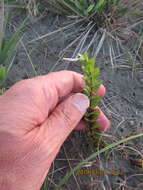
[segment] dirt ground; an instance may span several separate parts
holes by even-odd
[[[135,40],[132,36],[127,35],[126,39],[122,41],[122,45],[108,35],[104,30],[100,30],[96,36],[93,44],[90,48],[92,55],[96,56],[97,65],[101,68],[101,77],[107,89],[107,93],[102,102],[101,107],[104,112],[109,118],[112,124],[111,129],[105,133],[107,142],[111,143],[133,133],[137,133],[143,129],[143,100],[142,96],[143,92],[143,67],[142,62],[138,57],[134,57],[130,63],[128,53],[125,52],[126,49],[133,49]],[[41,18],[31,18],[30,24],[27,25],[23,31],[23,35],[19,43],[14,63],[8,75],[6,86],[9,87],[17,81],[38,75],[54,71],[65,69],[81,72],[80,64],[76,63],[68,63],[62,60],[62,57],[74,57],[77,52],[81,52],[85,50],[94,34],[96,28],[95,26],[89,34],[85,43],[83,44],[78,40],[68,48],[64,49],[79,36],[84,32],[86,23],[78,22],[75,25],[75,20],[50,13],[48,15]],[[131,160],[135,158],[143,158],[143,138],[138,138],[138,139],[125,143],[109,151],[111,154],[109,158],[106,158],[102,155],[89,164],[90,167],[85,169],[97,171],[108,171],[107,173],[94,175],[73,175],[62,190],[84,190],[88,189],[101,190],[117,190],[129,189],[142,190],[143,188],[143,169],[135,165]],[[46,190],[52,190],[68,169],[73,167],[91,153],[87,148],[84,136],[82,132],[74,131],[66,141],[51,168],[48,178],[49,181]],[[13,24],[21,23],[16,14],[13,18]],[[135,30],[139,30],[143,32],[143,25],[141,22]],[[40,36],[57,31],[45,38],[39,39]],[[62,29],[68,25],[72,25],[67,29]],[[34,64],[35,72],[30,62],[30,61]],[[112,172],[113,170],[117,170],[116,174]],[[111,59],[111,53],[114,60]],[[95,52],[98,52],[97,56]],[[78,48],[76,47],[80,44]],[[24,47],[26,47],[26,52]]]

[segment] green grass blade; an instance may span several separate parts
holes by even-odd
[[[17,43],[19,37],[22,29],[25,25],[27,21],[27,17],[20,26],[21,27],[17,28],[15,32],[9,40],[7,40],[1,52],[0,53],[0,62],[4,64],[5,65],[9,64],[7,63],[8,61],[6,60],[10,60],[10,59],[13,55],[13,53],[15,50]]]
[[[17,28],[15,32],[10,39],[10,41],[9,39],[5,46],[3,52],[5,52],[6,53],[14,48],[17,42],[19,36],[21,32],[21,31],[25,25],[27,21],[27,17],[20,26],[21,27]]]
[[[0,27],[1,25],[0,30],[0,50],[1,52],[3,41],[3,30],[4,16],[4,7],[1,3],[2,9],[1,7],[0,18],[1,18],[0,21]]]
[[[2,66],[0,66],[0,85],[2,85],[5,80],[6,76],[6,67]]]
[[[35,69],[34,65],[30,56],[22,40],[20,40],[21,44],[23,47],[28,58],[28,60],[31,65],[33,72],[34,76],[37,76],[38,74],[36,70]]]
[[[65,6],[75,13],[75,14],[80,15],[79,12],[81,12],[77,10],[78,6],[77,3],[75,6],[72,1],[73,0],[70,0],[70,4],[68,1],[68,3],[64,0],[62,0],[61,3],[63,3],[64,7]]]
[[[107,2],[105,1],[107,0],[99,0],[95,8],[95,11],[98,13],[100,13],[103,9]]]
[[[143,133],[142,133],[135,135],[122,139],[117,142],[111,144],[100,150],[95,153],[94,153],[90,156],[78,164],[78,165],[68,172],[67,173],[64,177],[55,188],[55,190],[59,190],[72,175],[72,174],[86,164],[90,161],[95,158],[102,153],[106,152],[108,150],[117,146],[130,140],[132,140],[143,136]]]
[[[14,2],[15,4],[16,0],[4,0],[5,3],[9,3]],[[0,1],[1,3],[1,0]]]

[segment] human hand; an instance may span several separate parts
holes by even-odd
[[[21,81],[17,83],[7,91],[6,91],[4,95],[0,96],[0,190],[39,190],[46,176],[51,164],[58,152],[61,146],[67,137],[76,126],[80,129],[85,127],[85,123],[81,120],[89,105],[89,100],[85,95],[81,94],[83,82],[82,75],[69,71],[61,71],[38,77],[31,79]],[[100,129],[104,130],[109,127],[110,123],[104,114],[101,112],[97,119],[100,124]],[[105,89],[102,84],[98,92],[99,95],[104,95]]]

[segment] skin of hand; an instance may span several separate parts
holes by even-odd
[[[79,129],[85,128],[85,123],[81,120],[89,105],[89,101],[87,97],[81,93],[83,84],[83,75],[70,71],[62,71],[51,73],[47,75],[36,77],[32,79],[23,80],[15,84],[0,97],[0,190],[39,190],[47,174],[52,162],[55,158],[60,148],[65,140],[75,127]],[[106,130],[111,124],[101,110],[101,112],[97,119],[100,124],[100,130]],[[103,85],[101,85],[98,94],[102,96],[105,94],[105,89]]]

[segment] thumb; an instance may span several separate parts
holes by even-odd
[[[89,106],[89,101],[88,97],[80,93],[77,93],[72,95],[66,99],[61,103],[57,106],[46,122],[45,122],[42,127],[46,128],[43,130],[47,138],[48,142],[47,144],[52,146],[53,148],[56,147],[60,147],[63,143],[67,137],[76,126],[85,114],[86,110]]]

